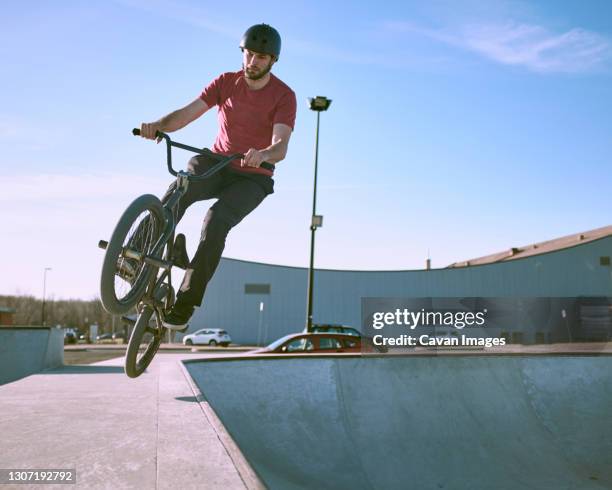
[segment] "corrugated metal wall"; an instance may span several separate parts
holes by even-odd
[[[612,256],[612,237],[605,238],[559,251],[501,263],[463,268],[408,271],[351,271],[319,270],[315,271],[315,286],[313,319],[315,323],[342,323],[360,327],[361,297],[545,297],[612,296],[612,267],[600,264],[600,256]],[[265,344],[288,333],[300,331],[304,328],[306,315],[307,269],[262,264],[223,258],[207,291],[201,308],[196,310],[190,331],[205,327],[228,329],[235,343]],[[245,284],[270,284],[270,294],[245,294]]]

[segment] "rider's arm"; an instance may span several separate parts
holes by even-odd
[[[152,123],[143,123],[141,126],[141,135],[146,138],[154,140],[156,131],[168,132],[172,132],[182,128],[204,114],[210,107],[199,97],[192,102],[184,107],[173,112]]]
[[[275,164],[281,161],[285,158],[287,153],[289,140],[292,132],[292,128],[286,124],[278,123],[273,126],[272,142],[270,146],[261,150],[251,149],[246,153],[242,163],[243,166],[259,167],[262,162],[266,162]]]

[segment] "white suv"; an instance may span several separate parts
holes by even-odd
[[[207,345],[214,346],[219,345],[226,347],[231,343],[231,339],[226,330],[210,328],[205,328],[183,337],[183,344],[188,346],[195,345]]]

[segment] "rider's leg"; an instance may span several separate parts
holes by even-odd
[[[189,206],[198,201],[213,198],[220,188],[223,180],[219,173],[209,178],[199,182],[190,182],[186,192],[180,199],[177,208],[177,225],[180,220]],[[140,223],[129,241],[129,246],[137,250],[143,250],[144,245],[149,235],[156,236],[150,229],[150,224],[148,218],[144,218]],[[190,159],[188,163],[188,172],[194,174],[201,174],[217,162],[215,160],[203,155],[199,155]],[[166,203],[176,188],[176,181],[173,181],[162,198],[162,203]],[[130,258],[125,261],[130,263]]]
[[[186,192],[179,201],[177,209],[177,224],[183,216],[187,208],[194,203],[203,200],[214,198],[221,187],[223,180],[222,173],[219,172],[208,178],[197,182],[190,182]],[[217,161],[205,155],[197,155],[189,160],[187,169],[188,173],[195,175],[201,174],[212,167]],[[173,181],[162,198],[162,203],[166,203],[176,188],[176,181]]]
[[[267,191],[258,183],[248,178],[242,177],[235,177],[233,182],[220,192],[218,201],[212,206],[205,217],[199,245],[189,267],[186,272],[173,309],[176,317],[177,325],[185,326],[193,311],[194,307],[200,305],[207,285],[213,275],[221,257],[229,231],[260,204],[267,195]]]

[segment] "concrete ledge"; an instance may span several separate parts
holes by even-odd
[[[181,369],[202,410],[207,422],[213,429],[222,445],[232,461],[245,486],[249,490],[265,490],[266,487],[257,473],[250,464],[240,449],[202,393],[198,386],[192,378],[183,361],[180,364]]]
[[[46,327],[1,327],[0,332],[0,385],[11,382],[46,369],[55,368],[63,365],[64,357],[63,333],[61,329]]]

